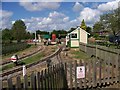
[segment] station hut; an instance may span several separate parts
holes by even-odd
[[[77,27],[76,29],[67,34],[66,39],[67,43],[66,44],[70,43],[69,44],[69,46],[72,47],[79,47],[79,43],[81,43],[79,42],[87,44],[88,42],[88,35],[89,33],[82,29],[83,28]]]

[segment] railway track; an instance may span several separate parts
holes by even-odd
[[[46,57],[45,57],[38,61],[30,64],[27,64],[26,67],[27,69],[41,63],[45,62],[49,59],[52,58],[57,57],[60,63],[60,58],[59,54],[62,50],[63,46],[59,47],[58,48],[53,54],[52,54]],[[11,70],[9,70],[5,72],[4,71],[1,75],[0,73],[0,76],[2,76],[2,80],[6,80],[8,77],[8,76],[17,72],[22,71],[22,68],[24,67],[20,66],[18,67],[16,67]],[[13,74],[12,76],[14,76]]]
[[[46,48],[42,45],[40,45],[40,48],[34,52],[27,55],[21,56],[18,61],[22,61],[22,60],[31,56],[39,52],[44,50]],[[0,64],[0,65],[4,66],[8,64],[13,63],[13,62],[9,60],[9,61],[4,62]]]

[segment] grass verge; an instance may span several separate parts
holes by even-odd
[[[22,61],[20,61],[19,60],[18,65],[27,64],[28,64],[38,61],[43,57],[44,57],[44,54],[42,53],[40,53],[35,55],[31,57],[29,57],[27,58]],[[6,65],[1,68],[3,69],[0,69],[1,70],[3,71],[14,67],[15,66],[14,63],[13,63]]]
[[[87,55],[87,54],[83,52],[78,50],[75,50],[70,53],[72,54],[74,58],[79,59],[83,59],[83,60],[91,58]]]

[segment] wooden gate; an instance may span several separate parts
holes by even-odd
[[[7,82],[7,85],[1,89],[5,90],[3,89],[7,90],[5,89],[12,90],[20,90],[22,89],[27,90],[31,89],[32,90],[49,90],[56,89],[60,89],[64,88],[67,89],[67,83],[65,69],[65,65],[61,63],[58,64],[53,66],[48,68],[48,69],[43,70],[40,72],[35,72],[31,73],[31,75],[30,76],[26,75],[23,77],[18,75],[17,77],[13,79],[11,76],[9,76],[6,82]],[[16,79],[16,83],[15,81],[14,79]]]

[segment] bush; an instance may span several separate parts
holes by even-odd
[[[7,45],[3,45],[2,48],[2,54],[6,55],[7,54],[19,51],[29,47],[30,46],[26,43],[15,43],[13,44],[14,43]]]

